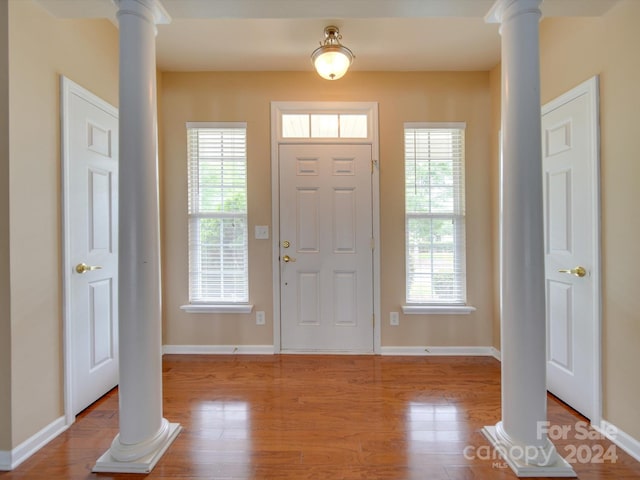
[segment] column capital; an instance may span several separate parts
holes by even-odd
[[[112,0],[118,9],[117,15],[119,16],[124,13],[126,13],[140,16],[151,21],[156,25],[161,24],[167,24],[171,23],[171,17],[165,8],[161,0]]]
[[[536,13],[541,16],[540,6],[543,0],[496,0],[495,2],[485,17],[485,23],[502,23],[518,15],[526,13]]]

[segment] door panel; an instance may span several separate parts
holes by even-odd
[[[89,168],[89,183],[88,187],[89,191],[88,215],[89,231],[89,251],[94,254],[101,252],[107,253],[112,253],[112,247],[111,240],[113,236],[112,230],[111,206],[113,199],[111,198],[112,190],[112,173],[107,171],[97,171]]]
[[[333,202],[333,227],[334,253],[345,253],[356,254],[356,224],[355,220],[356,192],[354,188],[346,188],[344,189],[334,189]]]
[[[371,147],[367,145],[308,145],[281,145],[279,151],[280,201],[281,307],[281,347],[283,351],[373,352],[373,274],[371,194]],[[285,262],[285,255],[291,258]]]
[[[319,197],[320,193],[318,188],[297,188],[296,217],[297,224],[296,233],[296,241],[298,252],[314,253],[319,253],[319,226],[320,222],[319,215]]]
[[[592,210],[593,196],[597,194],[593,172],[592,137],[590,103],[587,94],[582,94],[544,113],[542,121],[543,133],[543,167],[544,183],[546,296],[547,300],[547,383],[549,391],[586,416],[592,417],[595,391],[594,350],[597,313],[594,309],[593,293],[594,288],[592,272],[597,263],[593,245],[595,215]],[[585,274],[580,277],[575,269],[584,266]]]
[[[91,356],[90,354],[89,371],[92,371],[104,364],[113,360],[114,358],[115,343],[112,329],[113,321],[113,292],[111,279],[105,279],[89,283],[89,316],[90,334],[89,339]]]
[[[570,376],[573,371],[573,337],[572,333],[573,319],[572,313],[573,309],[572,299],[573,295],[572,286],[563,282],[549,281],[548,285],[549,319],[549,323],[554,326],[549,332],[549,345],[548,362],[554,367],[563,368]]]
[[[569,256],[572,242],[571,201],[571,171],[565,171],[547,172],[547,180],[546,178],[548,200],[551,207],[548,213],[549,216],[547,225],[549,252],[556,255],[567,254]]]
[[[68,352],[70,379],[71,412],[74,416],[118,384],[117,253],[118,221],[118,123],[116,110],[72,83],[67,98],[65,125],[65,227],[67,247],[68,303]],[[81,263],[94,268],[84,271],[77,269]]]
[[[334,310],[333,315],[335,325],[349,326],[353,327],[357,326],[358,311],[357,294],[357,272],[353,271],[346,272],[342,271],[334,272],[333,287]]]

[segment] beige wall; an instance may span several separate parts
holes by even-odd
[[[542,102],[547,102],[594,75],[600,74],[601,138],[601,167],[603,314],[602,318],[603,342],[604,418],[636,438],[640,438],[640,410],[637,405],[640,394],[640,384],[637,367],[640,362],[640,279],[640,219],[636,211],[640,201],[638,182],[640,178],[640,136],[638,132],[638,114],[640,110],[640,56],[637,49],[640,44],[640,3],[635,0],[620,1],[603,19],[546,19],[541,26],[541,58]]]
[[[10,308],[10,267],[9,232],[9,96],[8,69],[8,3],[3,0],[0,4],[0,451],[7,451],[11,449],[11,343]]]
[[[117,29],[107,20],[55,20],[34,3],[20,0],[9,0],[10,86],[10,195],[11,298],[12,412],[12,443],[14,447],[62,415],[63,411],[62,291],[60,187],[59,75],[65,75],[113,104],[117,104],[118,69]]]
[[[250,285],[250,302],[267,313],[267,325],[259,328],[251,315],[185,314],[178,307],[188,302],[187,269],[186,121],[248,121],[248,168],[249,232],[258,224],[271,225],[270,118],[270,101],[374,101],[379,103],[380,130],[381,274],[382,346],[412,346],[433,345],[492,346],[493,300],[493,261],[491,218],[490,127],[491,123],[489,77],[487,72],[459,73],[376,73],[352,72],[338,82],[330,83],[310,72],[270,73],[165,73],[161,83],[163,148],[161,191],[163,206],[164,344],[273,345],[271,241],[249,239]],[[405,296],[404,270],[403,121],[466,121],[467,237],[468,300],[478,311],[468,316],[401,316],[399,327],[388,327],[389,311],[399,311]]]
[[[267,326],[258,328],[249,316],[187,315],[177,308],[187,302],[185,121],[247,121],[249,126],[249,225],[271,224],[269,101],[377,101],[380,105],[382,290],[383,346],[438,345],[499,345],[497,275],[497,141],[500,67],[487,72],[465,73],[351,73],[339,82],[329,83],[310,73],[164,73],[159,77],[162,228],[164,287],[164,344],[272,344],[271,242],[250,240],[251,301],[267,314]],[[59,140],[59,74],[63,74],[117,105],[117,30],[107,21],[55,20],[30,1],[9,0],[9,69],[0,69],[0,350],[0,450],[11,449],[62,415],[62,336]],[[640,58],[635,50],[640,43],[640,2],[625,0],[600,19],[546,19],[541,26],[542,100],[548,101],[595,74],[601,74],[603,319],[604,418],[640,439],[639,385],[634,367],[640,362],[639,280],[636,272],[640,270],[639,219],[629,211],[640,202],[640,190],[635,186],[640,175],[640,142],[635,115],[640,111]],[[479,311],[467,317],[401,316],[400,327],[388,327],[388,312],[398,310],[404,298],[402,123],[406,121],[467,121],[467,194],[469,300]],[[0,65],[6,65],[5,10],[0,7]],[[7,140],[7,117],[12,125]],[[11,100],[7,108],[7,87]]]
[[[310,73],[165,73],[159,78],[162,224],[164,286],[164,344],[272,344],[271,242],[250,240],[251,301],[267,314],[267,326],[258,328],[249,316],[187,315],[177,308],[187,302],[185,121],[247,121],[249,126],[249,225],[271,224],[269,101],[275,100],[376,101],[380,104],[382,291],[383,345],[499,345],[497,278],[497,144],[499,70],[465,73],[351,73],[339,82],[329,83]],[[107,21],[55,20],[30,1],[8,0],[9,68],[0,69],[0,328],[0,450],[11,449],[62,415],[62,339],[59,122],[59,74],[64,74],[111,103],[117,105],[117,30]],[[638,217],[629,212],[640,200],[636,184],[640,174],[640,142],[635,115],[640,111],[640,57],[635,50],[640,43],[640,2],[625,0],[602,19],[546,19],[541,26],[542,99],[545,103],[596,73],[601,75],[604,394],[604,417],[633,436],[640,439],[639,385],[634,367],[640,362],[639,279],[640,262]],[[469,300],[479,311],[467,317],[401,316],[400,327],[388,327],[388,312],[398,310],[404,298],[402,123],[406,121],[467,121],[467,194]],[[0,3],[0,66],[7,64],[5,1]],[[12,125],[7,139],[7,119]]]

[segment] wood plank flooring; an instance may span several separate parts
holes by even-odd
[[[492,451],[479,430],[500,420],[500,364],[495,359],[479,357],[412,357],[283,355],[265,356],[188,356],[168,355],[164,357],[164,416],[185,428],[150,475],[91,474],[91,468],[118,431],[118,397],[115,389],[78,416],[77,423],[12,472],[0,473],[0,480],[29,479],[315,479],[393,479],[447,480],[454,479],[510,479],[517,478],[499,458],[491,458]],[[574,467],[580,479],[640,479],[640,464],[606,439],[576,440],[576,425],[586,420],[555,399],[549,396],[549,419],[552,425],[571,428],[568,436],[553,442],[564,456],[573,454]],[[617,455],[615,462],[603,454],[608,451]]]

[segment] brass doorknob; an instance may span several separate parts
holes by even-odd
[[[563,269],[559,270],[559,273],[566,273],[579,277],[584,277],[587,273],[586,269],[582,266],[578,266],[572,269]]]
[[[104,267],[100,266],[91,266],[84,263],[78,263],[80,264],[76,265],[75,269],[77,273],[82,274],[86,273],[87,271],[91,271],[101,269]]]
[[[285,263],[294,262],[296,261],[296,259],[288,255],[284,255],[282,258],[282,259]]]

